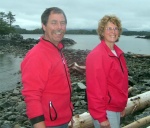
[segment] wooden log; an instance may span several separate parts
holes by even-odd
[[[134,113],[136,111],[141,110],[145,108],[150,106],[150,91],[148,91],[146,92],[130,98],[128,98],[127,107],[125,108],[126,110],[126,115],[128,115]]]
[[[150,123],[150,116],[148,116],[143,118],[142,118],[130,124],[123,127],[121,128],[139,128],[145,125]]]
[[[126,112],[126,115],[124,116],[134,113],[136,111],[143,109],[149,106],[150,106],[150,91],[143,93],[133,97],[129,98],[128,99],[127,107],[125,108]],[[89,113],[85,112],[85,113],[78,115],[77,115],[73,117],[74,121],[73,128],[94,128],[93,124],[92,119]],[[71,123],[69,123],[69,128],[71,128]]]
[[[90,128],[94,128],[93,121],[92,123],[92,118],[88,112],[84,112],[84,113],[79,115],[75,115],[73,118],[74,122],[73,124],[73,128]],[[71,123],[69,123],[69,128],[72,128],[71,125]]]
[[[75,62],[71,64],[68,66],[68,67],[72,69],[76,70],[81,73],[84,74],[85,74],[85,72],[86,66],[80,66]]]
[[[78,68],[79,69],[85,70],[86,68],[86,66],[80,66],[75,62],[71,64],[67,67],[74,69]]]

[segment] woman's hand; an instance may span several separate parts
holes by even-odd
[[[111,128],[110,125],[109,121],[107,120],[105,121],[100,123],[101,128]]]
[[[120,114],[121,117],[124,117],[125,115],[125,108]]]
[[[71,120],[71,124],[70,128],[73,128],[73,125],[75,121],[73,120],[73,116]]]

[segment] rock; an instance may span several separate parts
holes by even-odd
[[[82,90],[85,90],[86,88],[86,87],[83,83],[79,82],[77,83],[78,87]]]
[[[150,35],[145,35],[147,36],[138,36],[135,38],[141,38],[146,39],[150,39]]]
[[[14,88],[13,94],[15,94],[15,95],[20,93],[19,90],[15,89]]]
[[[21,92],[22,87],[21,82],[19,82],[15,84],[18,85],[15,89],[0,93],[0,128],[32,128],[31,124],[26,115],[26,110],[25,105]],[[134,96],[143,92],[148,91],[150,90],[150,70],[149,66],[150,62],[150,56],[134,55],[136,54],[126,53],[125,57],[127,61],[127,65],[129,70],[129,84],[132,88],[133,86],[133,90],[130,95],[130,96]],[[74,105],[74,109],[73,113],[74,115],[83,113],[87,111],[87,106],[85,88],[86,88],[85,75],[74,70],[70,69],[71,78],[73,90],[72,96],[72,100]],[[35,40],[29,39],[27,41],[28,43],[20,37],[18,37],[18,38],[23,41],[18,45],[11,45],[10,41],[9,43],[4,45],[0,45],[0,49],[2,49],[4,53],[10,53],[18,55],[16,56],[24,57],[24,56],[29,49],[29,45],[37,44]],[[89,50],[82,50],[64,49],[63,52],[66,58],[68,65],[74,63],[72,62],[76,62],[80,65],[85,65],[85,61],[87,54],[91,51]],[[122,125],[133,122],[136,118],[139,118],[146,115],[139,116],[137,116],[143,113],[149,114],[148,113],[149,109],[146,109],[141,112],[136,113],[131,115],[124,118],[122,122]],[[63,40],[67,42],[71,42],[69,45],[75,43],[72,43],[72,40],[65,39]]]
[[[17,112],[22,112],[24,108],[25,110],[26,106],[25,103],[26,102],[22,101],[20,102],[19,102],[17,106],[15,108]]]
[[[18,124],[17,124],[12,128],[20,128],[22,127]]]
[[[75,44],[77,43],[73,40],[68,38],[64,38],[63,37],[62,42],[65,46],[70,46]]]
[[[10,125],[8,121],[8,123],[6,122],[0,127],[3,128],[12,128],[11,123]]]

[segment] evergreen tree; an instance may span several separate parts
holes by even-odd
[[[15,14],[14,16],[10,10],[9,13],[7,15],[8,23],[10,26],[11,27],[13,22],[15,22],[15,17],[14,19]]]
[[[16,16],[11,14],[13,13],[9,12],[8,14],[3,13],[5,12],[0,12],[0,35],[4,35],[14,32],[14,28],[12,27],[11,26],[14,21],[15,23],[15,19],[14,16]]]

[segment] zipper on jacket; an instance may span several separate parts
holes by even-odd
[[[122,72],[124,73],[124,72],[121,61],[120,62],[120,57],[122,54],[118,57],[114,56],[109,56],[112,57],[116,57],[119,61]]]
[[[122,71],[124,74],[124,72],[121,61],[120,62],[120,58],[118,58]]]
[[[71,86],[69,82],[69,79],[67,73],[66,66],[64,65],[66,65],[63,55],[62,56],[62,52],[63,51],[59,50],[61,57],[63,63],[66,76],[69,88],[70,94],[70,103],[71,101]],[[70,108],[73,115],[73,111],[71,107],[71,105]]]
[[[121,54],[118,58],[122,71],[124,74],[124,68],[123,70],[122,64],[120,60],[120,57],[124,54]]]
[[[51,101],[49,103],[49,109],[50,119],[53,121],[57,119],[57,113]],[[54,113],[54,114],[53,115],[53,113]]]
[[[110,98],[108,102],[109,104],[111,101],[111,96],[108,90],[108,95]]]

